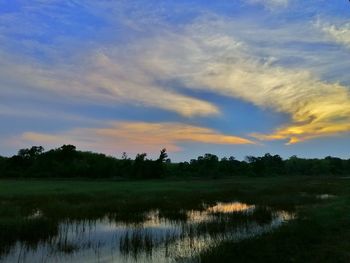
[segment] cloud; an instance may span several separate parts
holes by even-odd
[[[135,153],[144,151],[147,152],[156,152],[162,147],[166,147],[168,151],[177,151],[181,150],[180,144],[186,142],[196,142],[206,144],[223,144],[227,145],[246,144],[254,144],[254,142],[244,138],[223,134],[213,129],[197,126],[171,122],[161,123],[133,122],[111,122],[104,127],[94,128],[78,128],[63,132],[54,134],[50,134],[33,132],[25,132],[20,137],[20,142],[26,145],[39,144],[50,147],[56,147],[60,145],[69,143],[76,145],[80,148],[87,150],[99,151],[112,154],[124,151]]]
[[[16,119],[17,120],[32,120],[49,121],[53,119],[52,115],[57,123],[59,121],[64,122],[69,122],[77,124],[77,123],[87,125],[95,125],[99,124],[104,121],[99,120],[89,117],[83,116],[80,114],[76,114],[64,111],[65,110],[58,110],[48,109],[44,108],[40,109],[35,108],[33,105],[27,105],[23,106],[19,105],[15,108],[8,106],[4,105],[0,105],[0,117],[11,118],[12,120]]]
[[[250,4],[257,4],[262,5],[267,8],[272,9],[284,7],[287,7],[290,2],[290,0],[245,0]]]
[[[239,63],[219,63],[210,67],[211,76],[205,74],[194,81],[201,83],[211,90],[215,90],[225,95],[240,98],[263,108],[270,109],[280,112],[289,114],[291,118],[291,123],[282,128],[278,128],[273,134],[266,136],[256,136],[262,139],[288,139],[290,143],[294,143],[315,137],[330,135],[350,131],[350,100],[349,89],[337,83],[328,83],[319,80],[309,72],[305,71],[295,70],[272,66],[268,64],[264,65],[253,61],[236,61]]]
[[[328,82],[320,79],[317,75],[306,69],[290,68],[276,65],[277,58],[268,57],[264,59],[254,56],[250,46],[246,43],[240,43],[228,29],[236,24],[220,19],[206,23],[202,21],[187,28],[184,33],[180,34],[165,35],[161,38],[151,43],[143,42],[143,46],[147,51],[143,58],[148,68],[156,69],[163,76],[168,77],[175,76],[181,80],[185,88],[193,90],[203,90],[229,97],[239,98],[265,109],[270,109],[277,112],[286,113],[290,116],[289,124],[279,128],[269,135],[253,134],[259,139],[286,139],[291,144],[316,137],[334,135],[349,131],[350,115],[350,99],[349,88],[336,82]]]
[[[184,95],[160,85],[156,83],[156,79],[152,75],[148,74],[147,70],[139,67],[136,63],[129,65],[127,59],[118,64],[118,58],[113,59],[102,52],[97,52],[92,54],[88,54],[88,57],[69,65],[58,65],[46,66],[38,64],[29,63],[16,64],[11,61],[7,61],[3,60],[0,64],[0,75],[5,83],[2,92],[5,92],[7,86],[10,93],[28,92],[30,90],[43,93],[51,93],[56,94],[57,98],[83,102],[86,101],[95,104],[108,105],[112,106],[117,103],[132,104],[136,106],[154,107],[175,112],[187,117],[196,116],[200,116],[215,115],[219,114],[219,109],[212,104],[203,100]],[[82,62],[87,64],[81,65]]]
[[[321,27],[322,31],[325,32],[330,39],[330,40],[334,41],[347,47],[350,47],[350,23],[346,23],[342,25],[338,26],[333,24],[328,24],[320,25],[318,22],[318,26]]]

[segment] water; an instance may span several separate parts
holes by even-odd
[[[331,199],[337,197],[335,195],[327,194],[319,194],[321,195],[317,195],[316,198],[319,199],[324,200]]]
[[[274,230],[282,224],[294,218],[294,215],[285,211],[278,211],[265,207],[259,207],[238,202],[218,203],[212,206],[204,204],[202,210],[175,211],[167,211],[153,210],[131,216],[131,219],[125,220],[118,219],[118,216],[109,215],[97,220],[66,220],[59,222],[56,233],[34,243],[22,242],[17,241],[6,255],[1,258],[0,262],[116,262],[134,263],[139,262],[199,262],[199,254],[204,250],[210,249],[227,240],[238,241]],[[45,216],[41,211],[35,211],[30,217],[35,221]]]

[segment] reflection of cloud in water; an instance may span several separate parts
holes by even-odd
[[[60,223],[58,235],[52,237],[49,241],[40,243],[33,247],[29,248],[18,242],[7,257],[3,258],[3,262],[99,262],[121,262],[130,263],[141,262],[145,263],[156,262],[174,262],[175,260],[193,258],[197,257],[201,251],[209,249],[226,240],[239,241],[271,231],[278,227],[284,222],[293,219],[294,215],[284,211],[274,211],[269,208],[263,208],[237,202],[217,203],[212,206],[203,205],[204,209],[200,210],[180,211],[178,212],[186,217],[178,219],[169,219],[160,210],[152,210],[143,215],[144,221],[134,223],[119,221],[114,221],[107,217],[93,221],[68,221]]]
[[[207,221],[212,219],[213,218],[213,214],[222,214],[237,213],[241,212],[246,213],[252,212],[255,208],[255,205],[248,205],[244,203],[239,202],[235,202],[225,203],[220,202],[216,204],[217,205],[207,207],[204,211],[192,210],[186,212],[186,214],[189,220],[189,222],[193,223],[197,223]]]
[[[318,200],[319,199],[323,200],[335,198],[335,195],[327,194],[321,194],[316,196]]]
[[[275,213],[281,222],[289,221],[295,219],[295,215],[296,214],[292,213],[286,211],[280,210],[276,212]]]
[[[255,207],[255,205],[246,205],[248,204],[238,202],[226,203],[219,202],[214,206],[209,207],[207,210],[208,212],[217,213],[225,213],[242,212],[247,211],[245,212],[252,211]]]

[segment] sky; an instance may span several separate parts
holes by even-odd
[[[118,0],[0,0],[0,155],[11,156],[19,149],[41,144],[46,149],[59,147],[64,144],[75,144],[78,149],[105,153],[119,158],[124,151],[133,157],[136,153],[147,152],[151,158],[157,156],[161,148],[166,148],[171,159],[177,161],[188,160],[204,153],[213,153],[220,157],[231,156],[241,159],[247,155],[278,154],[285,158],[295,155],[310,158],[318,158],[331,155],[350,159],[350,4],[348,0],[175,0]]]

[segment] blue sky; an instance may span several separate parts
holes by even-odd
[[[157,1],[58,0],[0,1],[0,155],[11,156],[20,148],[41,144],[47,149],[71,143],[79,148],[119,156],[125,151],[131,156],[138,152],[148,152],[153,157],[165,146],[173,160],[186,160],[208,152],[223,156],[235,156],[240,159],[247,155],[260,155],[268,152],[284,156],[323,157],[329,155],[349,158],[350,137],[350,3],[345,0],[316,0],[312,1],[294,0],[273,0],[201,1],[197,0]]]

